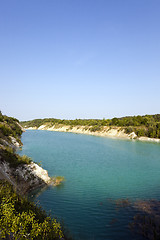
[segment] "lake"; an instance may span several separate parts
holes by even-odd
[[[47,170],[50,176],[65,176],[65,182],[61,185],[57,187],[49,187],[33,196],[34,202],[38,201],[43,208],[53,216],[56,216],[63,221],[70,231],[75,240],[126,240],[140,240],[144,239],[141,235],[130,230],[129,226],[138,210],[131,207],[122,207],[117,203],[125,200],[128,202],[134,202],[140,199],[146,200],[151,199],[155,199],[160,200],[160,144],[128,140],[124,140],[69,133],[44,131],[36,130],[28,130],[22,134],[23,147],[21,153],[32,157],[34,161],[42,163],[42,167]]]

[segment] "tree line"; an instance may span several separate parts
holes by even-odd
[[[46,125],[50,127],[57,124],[68,125],[73,127],[74,126],[92,126],[93,130],[97,131],[102,129],[102,127],[107,126],[111,126],[111,127],[115,126],[120,127],[125,130],[126,133],[130,133],[134,131],[137,135],[138,137],[143,136],[145,136],[153,138],[160,138],[160,114],[157,114],[153,115],[149,115],[139,116],[141,115],[135,116],[128,116],[119,118],[105,119],[80,119],[68,120],[62,119],[64,120],[53,118],[37,119],[29,121],[25,121],[21,122],[22,126],[27,127],[39,127],[42,125]]]

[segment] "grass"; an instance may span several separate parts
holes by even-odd
[[[12,148],[8,147],[4,148],[0,148],[0,153],[2,160],[3,161],[4,161],[8,162],[11,168],[15,168],[19,166],[20,165],[26,164],[30,164],[32,161],[33,160],[29,157],[25,155],[21,156],[15,153],[14,152]]]
[[[52,181],[54,186],[58,186],[59,185],[66,180],[65,179],[63,176],[54,176],[56,177],[52,177]]]

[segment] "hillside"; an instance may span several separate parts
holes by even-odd
[[[21,135],[23,131],[23,129],[19,123],[20,122],[16,119],[11,117],[4,116],[0,111],[0,144],[4,146],[11,145],[13,146],[11,147],[17,146],[17,147],[21,145],[22,143],[20,139]]]
[[[37,187],[48,184],[51,180],[46,170],[43,169],[32,161],[32,159],[25,155],[21,156],[16,153],[17,148],[22,145],[21,139],[21,135],[23,131],[23,129],[19,123],[17,119],[5,116],[0,113],[0,179],[5,179],[11,183],[12,185],[16,187],[18,192],[25,193]]]
[[[120,137],[124,136],[125,137],[129,136],[130,134],[136,138],[143,137],[153,138],[160,139],[160,114],[155,114],[157,115],[134,116],[124,117],[120,118],[106,119],[86,119],[64,120],[52,118],[38,119],[37,119],[29,121],[25,121],[21,122],[21,124],[24,128],[28,128],[52,130],[58,130],[58,129],[63,131],[64,127],[66,132],[67,131],[72,132],[76,127],[76,133],[79,128],[80,134],[81,133],[85,132],[85,131],[89,133],[105,133],[104,135],[109,136],[107,135],[112,135],[111,130],[116,130],[115,137],[119,132]],[[135,135],[132,135],[133,131]],[[82,131],[80,131],[81,128]]]
[[[22,145],[21,139],[20,139],[23,129],[19,123],[17,119],[5,116],[4,117],[0,111],[0,239],[31,239],[40,240],[44,239],[51,240],[58,240],[67,239],[62,231],[62,228],[59,222],[55,219],[50,218],[42,209],[31,202],[25,197],[23,197],[25,193],[35,188],[48,184],[51,180],[46,170],[43,169],[33,162],[32,163],[32,159],[26,156],[21,156],[16,153],[16,148]]]

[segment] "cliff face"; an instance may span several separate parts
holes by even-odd
[[[98,130],[94,130],[93,127],[93,126],[88,127],[84,126],[73,126],[60,124],[58,125],[54,125],[51,127],[50,127],[46,124],[47,125],[42,125],[38,128],[34,127],[25,128],[31,130],[37,130],[35,129],[41,130],[56,131],[65,132],[69,132],[83,134],[93,135],[98,136],[115,137],[124,138],[128,138],[128,139],[132,138],[132,135],[129,135],[124,132],[124,129],[122,129],[119,127],[111,127],[105,126],[100,128],[102,129]],[[136,137],[135,135],[134,138]]]
[[[21,193],[25,193],[36,188],[43,186],[50,183],[50,178],[48,175],[47,171],[43,169],[36,164],[32,162],[31,164],[24,164],[17,167],[16,168],[10,167],[9,163],[8,163],[5,161],[1,161],[0,166],[0,179],[4,179],[11,183],[17,190],[17,191]]]
[[[0,179],[4,179],[11,183],[17,190],[18,192],[25,193],[33,189],[50,183],[51,181],[50,177],[48,176],[48,172],[36,164],[32,162],[30,158],[26,156],[21,156],[16,153],[16,149],[22,145],[20,138],[21,134],[23,130],[22,128],[16,119],[10,118],[1,114],[0,117]]]

